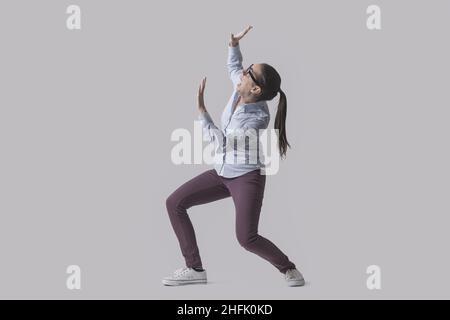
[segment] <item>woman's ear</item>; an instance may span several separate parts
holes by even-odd
[[[260,95],[262,92],[260,87],[258,86],[253,86],[251,90],[252,94],[256,95]]]

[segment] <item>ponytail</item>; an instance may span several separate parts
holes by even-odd
[[[290,145],[287,140],[286,133],[286,127],[287,105],[287,99],[285,93],[279,88],[280,97],[275,119],[274,128],[278,130],[278,146],[281,158],[286,156],[287,149]]]
[[[287,149],[290,145],[287,140],[286,133],[287,100],[285,93],[280,89],[281,83],[281,78],[278,72],[272,66],[265,63],[261,63],[262,71],[261,82],[263,83],[262,88],[262,95],[260,96],[260,100],[267,100],[269,101],[276,97],[279,92],[280,96],[274,123],[274,128],[276,129],[278,137],[278,146],[281,159],[286,156]]]

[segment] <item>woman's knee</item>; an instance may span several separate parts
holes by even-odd
[[[253,244],[254,244],[258,237],[258,234],[250,233],[237,232],[236,234],[237,238],[238,241],[241,246],[246,249],[251,248]]]
[[[166,207],[169,212],[173,212],[178,209],[182,209],[186,210],[190,208],[191,206],[189,199],[189,197],[182,193],[175,191],[173,193],[166,198]]]
[[[171,193],[166,199],[166,207],[169,213],[176,209],[178,207],[179,203],[180,202],[178,197],[177,197],[175,193]]]

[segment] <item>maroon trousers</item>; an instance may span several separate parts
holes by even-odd
[[[288,269],[295,268],[295,264],[272,242],[258,234],[258,223],[264,195],[266,176],[260,174],[260,169],[254,170],[238,177],[232,178],[226,178],[218,175],[215,169],[210,169],[188,181],[175,190],[166,200],[166,205],[170,220],[178,240],[187,267],[202,267],[201,260],[193,226],[187,213],[187,209],[199,205],[226,198],[231,196],[235,205],[236,221],[235,227],[237,239],[241,246],[268,261],[277,268],[280,272],[285,273]]]

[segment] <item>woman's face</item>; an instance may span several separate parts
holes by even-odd
[[[261,90],[260,86],[256,83],[252,77],[253,76],[257,82],[260,82],[262,72],[262,68],[261,64],[251,64],[248,68],[244,69],[240,77],[241,82],[237,84],[237,88],[236,89],[242,97],[255,97],[261,94]]]

